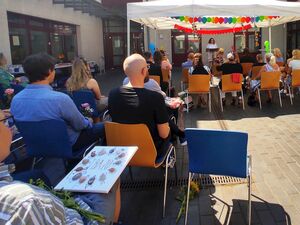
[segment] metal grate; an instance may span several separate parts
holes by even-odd
[[[193,177],[193,181],[201,185],[199,186],[203,188],[214,186],[222,185],[226,185],[231,184],[229,185],[246,183],[247,179],[238,178],[234,177],[222,176],[217,176],[201,175],[194,178]],[[159,189],[163,188],[164,184],[164,180],[162,179],[151,179],[139,180],[133,179],[133,181],[129,180],[122,181],[121,186],[122,191],[142,191],[152,189]],[[176,179],[169,179],[168,182],[168,186],[169,188],[176,187],[181,187],[185,185],[187,185],[188,179],[186,178],[181,178],[176,181]]]

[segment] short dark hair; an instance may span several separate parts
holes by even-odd
[[[56,61],[53,57],[45,53],[37,53],[39,54],[34,54],[27,57],[25,59],[23,63],[23,68],[28,78],[30,83],[31,83],[44,80],[45,78],[49,76],[49,70],[52,71],[55,69],[55,65]]]
[[[144,51],[144,55],[143,53],[145,59],[148,60],[150,59],[152,55],[151,52],[147,51],[145,53]]]

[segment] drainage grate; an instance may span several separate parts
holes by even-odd
[[[240,184],[245,183],[248,181],[246,179],[224,176],[214,176],[204,175],[200,175],[198,176],[193,178],[193,181],[199,183],[201,188],[202,187],[207,187],[221,185],[236,184]],[[164,184],[164,180],[163,179],[159,179],[137,180],[134,179],[133,181],[129,180],[122,181],[121,186],[122,191],[143,191],[149,189],[159,189],[163,188]],[[186,185],[187,185],[188,179],[186,178],[181,178],[176,181],[176,179],[169,179],[168,182],[168,186],[169,188],[174,187],[180,187]]]

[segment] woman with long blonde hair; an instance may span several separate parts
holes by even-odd
[[[274,55],[277,63],[278,62],[284,62],[284,60],[280,49],[278,48],[274,48]]]
[[[101,112],[107,108],[107,97],[101,95],[100,86],[99,88],[98,82],[94,79],[92,77],[87,67],[84,63],[82,59],[78,58],[76,58],[73,62],[72,69],[72,73],[71,77],[67,80],[66,85],[67,90],[73,92],[71,91],[76,91],[82,89],[87,89],[91,90],[94,94],[95,98],[97,101],[97,109],[100,113]]]

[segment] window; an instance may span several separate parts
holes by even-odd
[[[253,53],[259,52],[259,50],[261,47],[261,35],[260,31],[247,31],[243,33],[235,33],[234,36],[234,42],[235,48],[238,53],[242,53],[244,48],[249,48],[249,51]]]
[[[292,50],[299,48],[300,48],[300,21],[295,21],[297,22],[292,22],[287,24],[287,40],[290,40],[287,43],[287,49],[289,54],[291,54]]]

